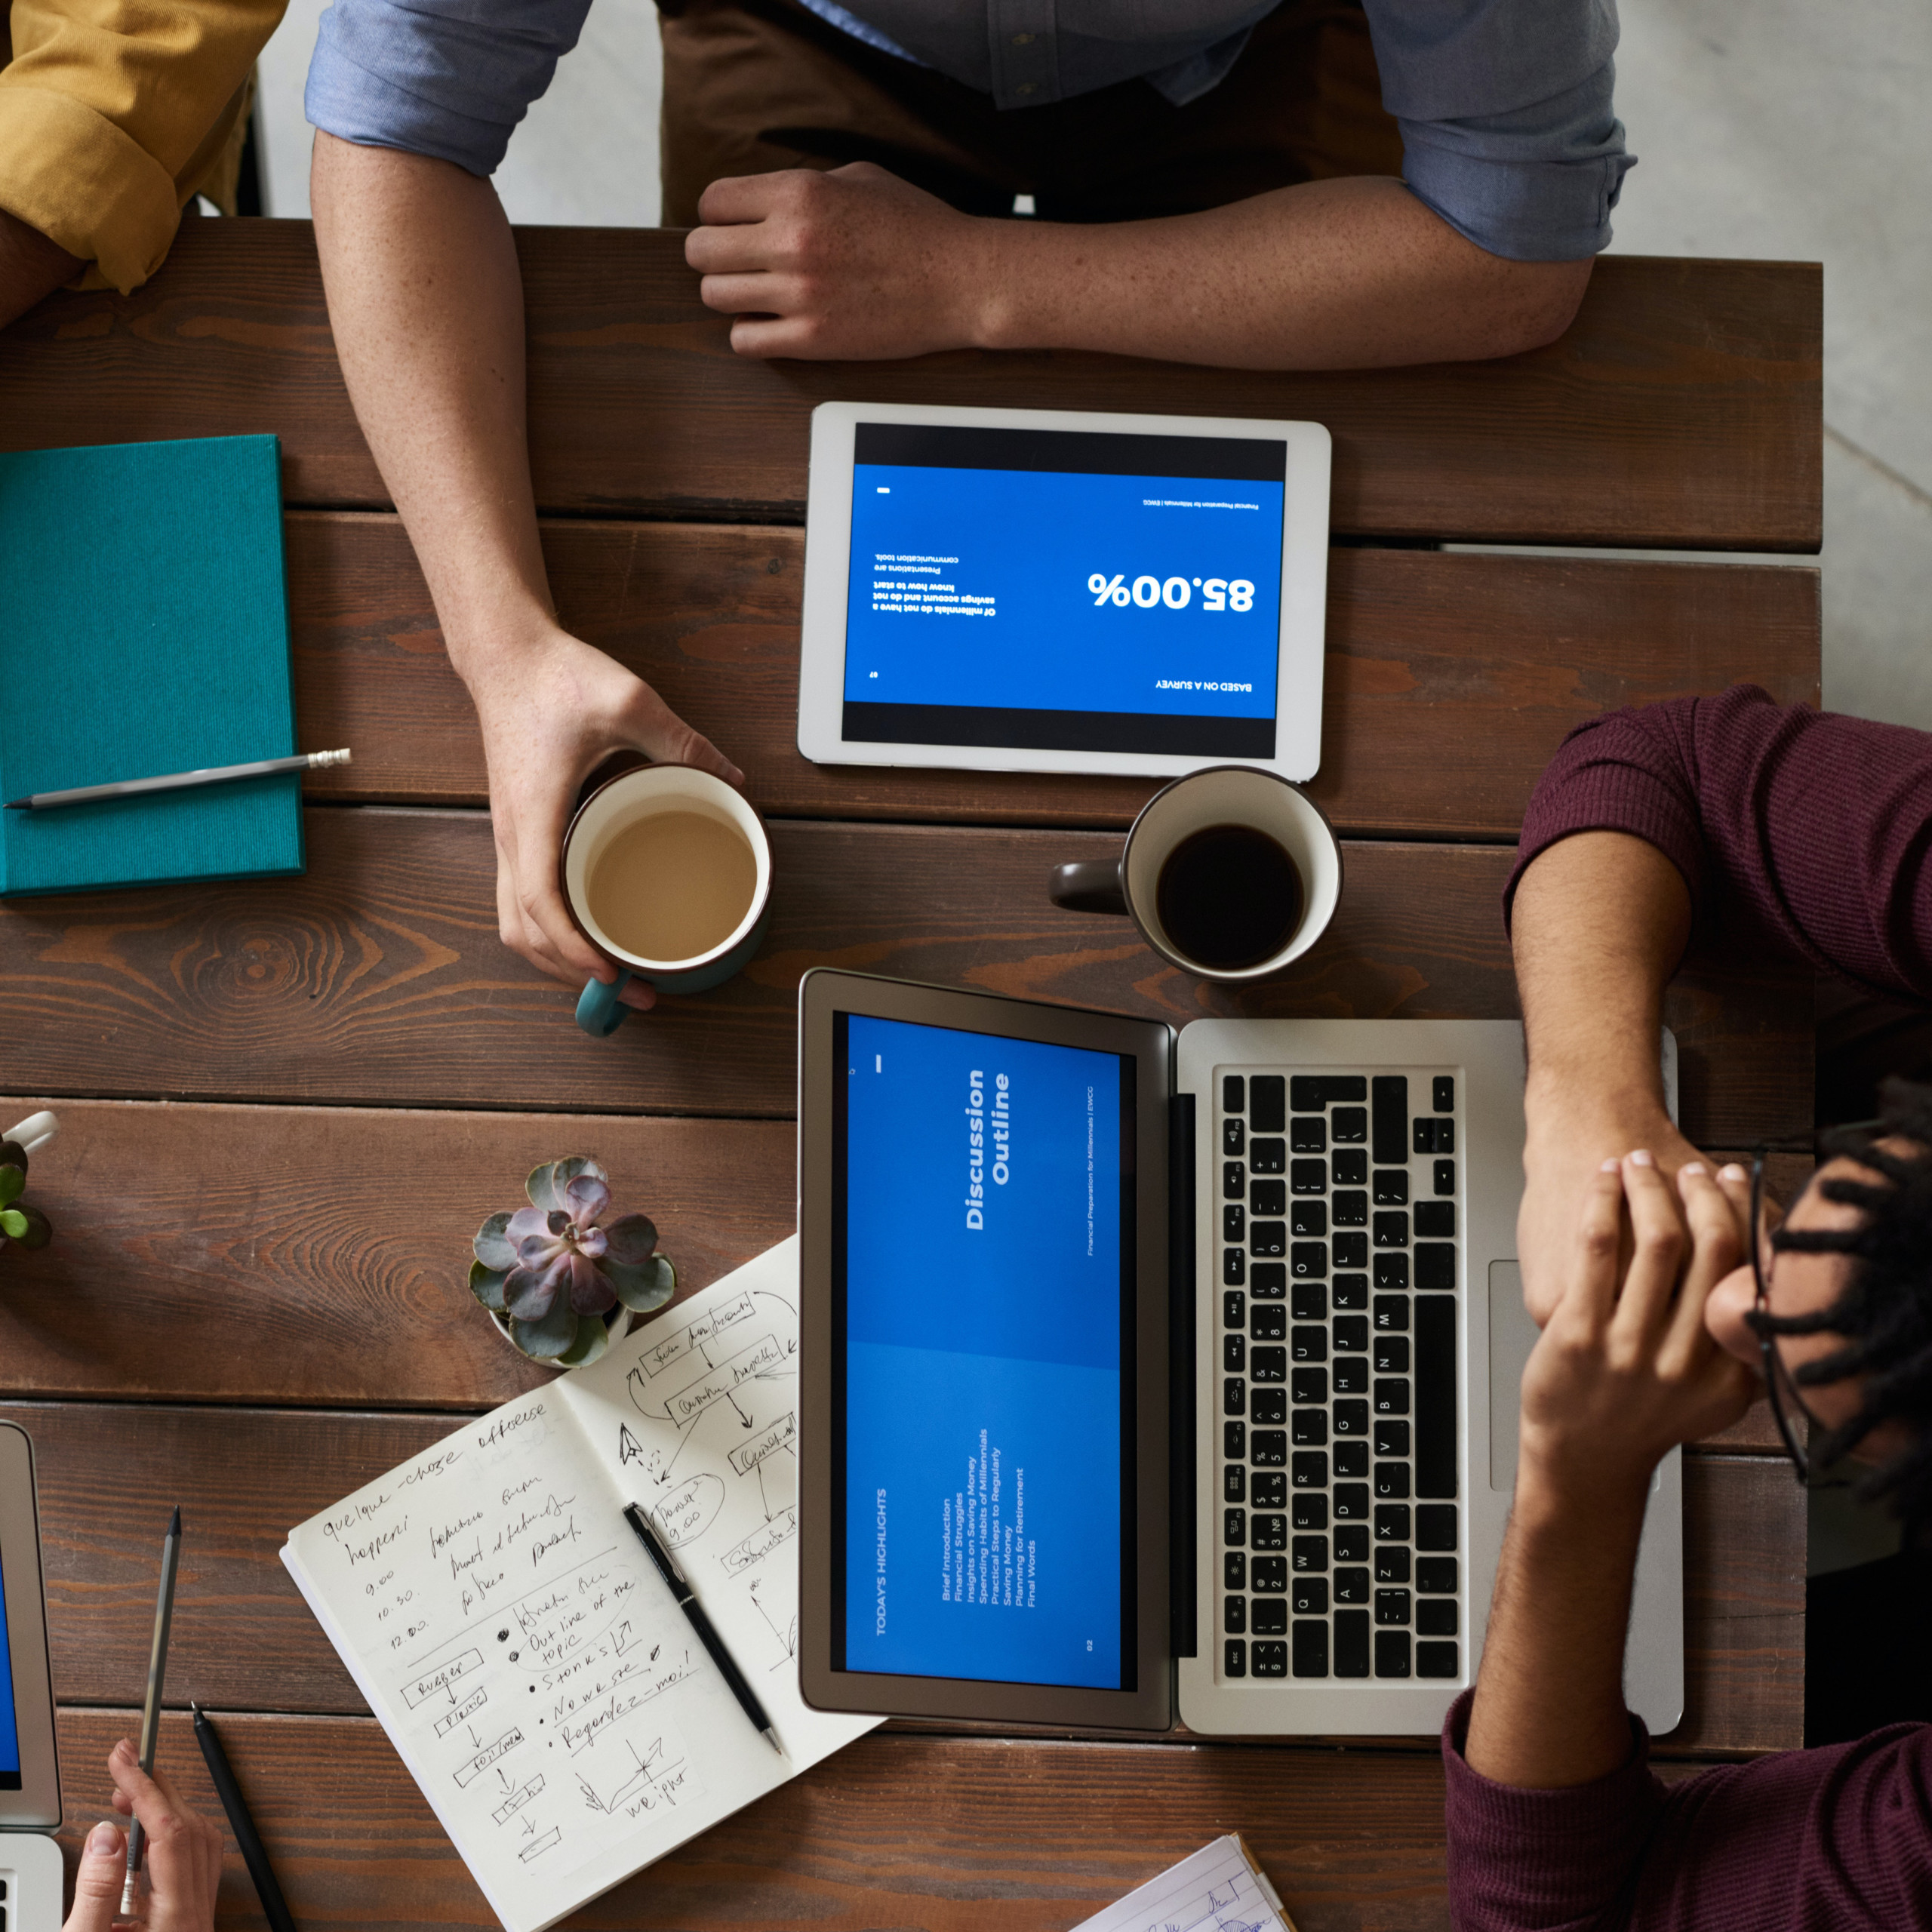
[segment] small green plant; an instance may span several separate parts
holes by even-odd
[[[45,1247],[51,1238],[52,1227],[45,1215],[38,1209],[25,1204],[22,1199],[29,1164],[28,1154],[19,1142],[11,1139],[0,1140],[0,1249],[11,1241],[31,1250]]]
[[[635,1212],[605,1220],[611,1199],[606,1172],[593,1158],[577,1156],[535,1168],[526,1180],[530,1207],[492,1214],[474,1238],[469,1286],[480,1303],[503,1321],[514,1345],[531,1359],[559,1367],[580,1367],[598,1359],[609,1346],[606,1314],[617,1306],[647,1313],[669,1300],[677,1281],[673,1265],[657,1250],[657,1230],[648,1217]]]

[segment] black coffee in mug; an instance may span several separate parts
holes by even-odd
[[[1174,949],[1211,971],[1235,971],[1261,964],[1286,947],[1300,923],[1304,903],[1304,885],[1292,857],[1273,837],[1251,825],[1225,824],[1200,829],[1177,844],[1161,866],[1156,888],[1156,912]]]

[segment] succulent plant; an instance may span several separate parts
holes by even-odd
[[[633,1212],[607,1219],[611,1196],[605,1168],[589,1157],[574,1157],[534,1168],[525,1183],[530,1207],[491,1215],[475,1235],[468,1284],[483,1306],[503,1318],[512,1340],[528,1357],[558,1367],[580,1367],[598,1358],[609,1345],[605,1315],[617,1306],[645,1313],[668,1302],[675,1287],[675,1269],[657,1249],[657,1231],[648,1217]]]
[[[10,1139],[0,1141],[0,1249],[12,1241],[29,1250],[45,1247],[51,1238],[52,1228],[44,1213],[21,1201],[29,1163],[28,1155],[19,1142]]]

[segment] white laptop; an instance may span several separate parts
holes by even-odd
[[[0,1423],[0,1932],[57,1932],[63,1918],[63,1859],[52,1834],[60,1823],[61,1811],[32,1449],[26,1432],[11,1423]]]
[[[1514,1263],[1523,1137],[1523,1038],[1514,1022],[1198,1020],[1175,1032],[1158,1023],[823,971],[801,986],[800,1194],[802,1296],[801,1668],[807,1700],[825,1708],[1038,1721],[1257,1734],[1429,1734],[1474,1676],[1513,1481],[1519,1375],[1533,1339]],[[1681,1494],[1676,1456],[1660,1469],[1645,1527],[1626,1695],[1656,1734],[1673,1728],[1682,1708]]]

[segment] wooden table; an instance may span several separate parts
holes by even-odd
[[[6,1075],[17,1114],[51,1099],[65,1125],[31,1182],[59,1230],[45,1254],[0,1258],[0,1406],[38,1445],[70,1850],[96,1815],[104,1750],[136,1721],[163,1498],[182,1500],[187,1525],[162,1757],[213,1810],[183,1715],[190,1697],[217,1710],[297,1915],[305,1927],[488,1924],[485,1904],[275,1560],[287,1528],[538,1375],[494,1335],[463,1286],[469,1234],[539,1158],[594,1151],[698,1288],[782,1236],[792,1220],[794,990],[802,969],[829,963],[1185,1020],[1199,1014],[1508,1017],[1517,1010],[1497,900],[1526,796],[1566,728],[1607,706],[1757,680],[1786,701],[1817,698],[1818,585],[1808,569],[1441,552],[1439,540],[1804,552],[1820,536],[1820,278],[1814,267],[1607,259],[1564,339],[1507,364],[1363,374],[1257,376],[1076,355],[958,354],[891,367],[759,366],[733,358],[669,235],[542,229],[519,235],[531,304],[532,439],[546,550],[564,620],[638,671],[742,764],[771,826],[779,878],[771,936],[740,980],[592,1042],[571,1023],[571,999],[497,945],[481,759],[423,583],[344,398],[306,223],[190,223],[164,272],[134,297],[61,296],[0,336],[0,448],[269,431],[281,435],[302,742],[355,746],[356,763],[312,785],[303,878],[13,902],[0,911]],[[793,746],[808,411],[829,396],[1315,417],[1336,438],[1322,802],[1349,842],[1347,897],[1321,945],[1282,982],[1236,994],[1168,971],[1120,925],[1057,912],[1044,891],[1051,863],[1111,851],[1147,783],[814,768]],[[1064,1928],[1222,1829],[1245,1832],[1304,1930],[1444,1924],[1441,1774],[1433,1745],[995,1735],[897,1725],[865,1740],[584,1912],[584,1926]],[[1684,1766],[1800,1741],[1804,1518],[1761,1411],[1686,1464],[1689,1709],[1660,1754]],[[1689,1132],[1723,1149],[1810,1120],[1810,986],[1801,975],[1715,952],[1694,958],[1671,992]],[[223,1923],[260,1922],[239,1858],[229,1857]]]

